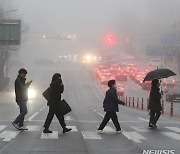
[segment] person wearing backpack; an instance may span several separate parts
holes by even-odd
[[[49,98],[47,104],[49,106],[49,110],[46,120],[45,120],[43,133],[51,133],[53,132],[49,130],[49,127],[51,123],[54,116],[55,114],[60,124],[63,129],[63,133],[64,133],[68,132],[72,130],[71,128],[67,128],[65,122],[64,117],[65,116],[60,113],[59,114],[58,105],[61,101],[61,94],[62,94],[64,90],[64,86],[62,82],[61,75],[59,73],[55,73],[52,77],[52,79],[49,90],[50,94],[49,92]]]

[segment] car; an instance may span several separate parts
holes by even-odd
[[[123,71],[118,71],[116,75],[116,80],[119,81],[127,81],[127,73]]]
[[[123,85],[118,83],[116,84],[117,88],[117,95],[120,96],[124,96],[124,89],[125,89]]]
[[[110,68],[110,72],[113,74],[116,74],[119,69],[119,65],[117,64],[112,64]]]
[[[102,76],[110,74],[110,71],[106,69],[104,70],[100,70],[97,77],[98,77],[100,80]]]
[[[180,103],[180,88],[175,88],[177,89],[173,89],[169,91],[166,95],[166,101],[170,102],[175,101],[179,101]]]
[[[172,77],[168,77],[170,78],[163,79],[163,83],[162,86],[163,84],[163,89],[164,93],[167,93],[171,90],[176,88],[176,86],[175,79]]]
[[[151,67],[162,67],[164,65],[163,61],[159,58],[151,58],[150,60],[149,58],[148,66]]]
[[[106,85],[107,85],[108,81],[110,80],[114,80],[115,78],[112,74],[108,73],[110,74],[103,74],[100,79],[101,83],[101,84]]]
[[[150,90],[151,88],[151,81],[145,81],[147,82],[142,82],[142,84],[141,85],[143,90]]]

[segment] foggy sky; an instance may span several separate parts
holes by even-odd
[[[27,33],[35,37],[44,34],[50,35],[55,36],[53,35],[67,34],[71,33],[79,35],[95,35],[100,40],[102,35],[109,32],[115,33],[119,37],[125,37],[127,36],[136,38],[140,35],[146,35],[146,32],[149,31],[149,33],[157,33],[158,36],[165,31],[166,32],[173,23],[180,20],[179,16],[180,10],[180,0],[12,0],[14,3],[14,7],[18,10],[18,14],[23,21],[28,25],[29,29]],[[57,52],[61,51],[62,55],[68,51],[76,50],[76,51],[89,49],[93,49],[97,50],[97,45],[98,39],[96,40],[83,40],[70,43],[68,42],[47,41],[46,43],[41,40],[31,40],[32,42],[27,44],[24,48],[20,49],[27,55],[30,56],[30,54],[35,53],[40,57],[43,53],[44,57],[49,55],[49,51],[53,51],[52,54],[53,56],[57,56]],[[120,45],[117,45],[117,48],[120,48]]]

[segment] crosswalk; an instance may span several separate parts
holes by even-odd
[[[138,126],[130,126],[131,131],[122,131],[122,133],[121,134],[129,140],[130,140],[136,143],[141,143],[146,140],[148,140],[147,133],[151,133],[150,129],[144,127]],[[72,129],[71,133],[80,133],[85,140],[103,140],[103,134],[109,135],[112,134],[116,134],[116,131],[110,126],[106,126],[104,129],[102,134],[97,133],[96,129],[95,129],[92,131],[80,130],[75,126],[67,126],[67,127]],[[55,131],[53,131],[53,133],[46,134],[42,133],[42,127],[37,125],[27,125],[28,131],[24,131],[27,132],[39,132],[39,139],[46,140],[50,139],[51,140],[56,140],[60,138],[60,136],[61,132]],[[8,127],[9,129],[8,125],[0,125],[0,141],[10,141],[13,139],[17,138],[18,136],[21,132],[16,130],[9,130]],[[164,127],[163,131],[159,133],[163,136],[176,141],[180,141],[180,128],[176,127]]]

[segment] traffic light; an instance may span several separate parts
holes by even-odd
[[[128,43],[131,41],[129,37],[127,37],[126,40],[127,44]]]
[[[106,46],[113,46],[115,44],[116,40],[114,35],[112,34],[108,34],[104,36],[104,42]]]

